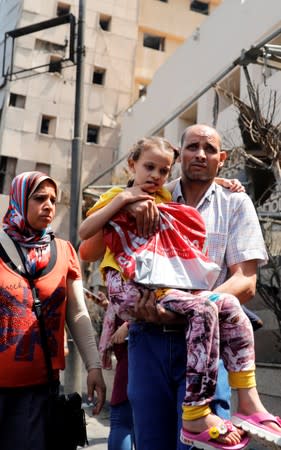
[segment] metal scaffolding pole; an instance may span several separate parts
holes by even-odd
[[[70,213],[70,233],[69,231],[70,240],[76,250],[78,247],[78,229],[81,219],[81,184],[82,162],[82,149],[83,127],[83,97],[84,69],[84,59],[85,55],[84,44],[84,23],[85,19],[84,0],[79,0],[79,8],[77,32],[77,57],[76,74],[75,97],[74,124],[74,136],[72,142],[71,173],[71,190]],[[71,392],[76,391],[81,392],[82,388],[82,368],[81,359],[73,340],[69,340],[69,353],[66,366],[64,381],[64,388],[65,392]]]
[[[77,57],[76,74],[75,97],[74,126],[74,136],[72,142],[71,171],[71,191],[70,214],[70,241],[77,250],[78,244],[78,229],[81,218],[81,182],[82,160],[82,149],[83,127],[83,97],[84,69],[84,59],[85,55],[84,42],[84,23],[85,19],[84,0],[79,0],[79,10],[77,36]]]

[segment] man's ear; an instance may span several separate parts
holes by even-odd
[[[224,165],[224,163],[227,158],[227,152],[225,151],[221,151],[220,154],[220,161],[218,165],[219,169],[220,168]]]

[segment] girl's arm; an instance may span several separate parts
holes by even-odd
[[[125,204],[124,191],[119,194],[111,200],[108,204],[101,208],[95,211],[82,222],[79,228],[79,235],[82,240],[88,239],[94,236],[97,232],[101,231],[107,222],[121,209],[122,209]]]
[[[96,235],[114,215],[122,209],[126,205],[130,203],[135,202],[140,200],[153,199],[153,197],[143,191],[142,191],[141,187],[131,187],[133,188],[128,188],[114,197],[110,202],[103,207],[95,211],[82,222],[79,229],[79,235],[82,240],[86,240]]]
[[[103,238],[103,232],[102,230],[98,232],[94,236],[81,242],[79,248],[79,255],[82,260],[88,262],[94,262],[102,258],[105,252],[105,246]]]

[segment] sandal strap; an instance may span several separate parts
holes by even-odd
[[[232,422],[228,420],[224,420],[219,424],[217,425],[212,427],[208,430],[209,436],[213,439],[217,439],[219,436],[223,436],[229,432],[234,431],[235,431],[235,428]]]

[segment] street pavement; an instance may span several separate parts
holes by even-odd
[[[76,376],[81,382],[81,387],[83,402],[82,406],[85,411],[87,427],[87,433],[89,445],[85,447],[85,450],[107,450],[107,443],[109,432],[109,414],[110,416],[109,403],[112,392],[113,381],[115,373],[116,360],[113,356],[112,361],[113,368],[110,370],[103,370],[103,375],[107,390],[106,391],[106,399],[104,407],[98,416],[93,416],[92,411],[93,407],[87,403],[87,394],[86,381],[87,375],[84,366],[81,362],[80,357],[77,358],[78,353],[73,351],[73,342],[70,340],[68,341],[70,352],[66,360],[67,370],[60,372],[60,379],[62,390],[66,389],[66,392],[80,391],[79,382],[77,386],[73,382],[75,372]],[[79,375],[78,378],[77,375],[78,371],[81,371]]]
[[[107,450],[107,441],[109,433],[109,405],[107,401],[105,405],[98,417],[93,417],[91,413],[91,408],[87,404],[83,404],[85,411],[86,415],[87,431],[89,446],[85,447],[85,449],[90,450]]]
[[[105,404],[101,412],[98,416],[92,416],[92,409],[91,405],[87,404],[86,401],[82,405],[85,411],[86,417],[87,429],[87,433],[89,445],[85,447],[85,450],[107,450],[108,448],[107,444],[109,432],[109,413],[110,415],[109,406],[109,399],[111,398],[112,386],[115,371],[114,368],[115,364],[113,364],[113,370],[103,370],[104,379],[107,387],[107,391],[106,400]],[[266,450],[266,448],[263,444],[252,439],[246,448],[249,450]],[[85,384],[83,387],[83,399],[87,400],[86,399],[86,395]],[[85,381],[85,371],[86,370],[82,369],[83,374],[83,378]],[[235,394],[233,398],[233,403],[235,404],[236,396]],[[62,375],[61,380],[63,386],[64,377]]]
[[[107,403],[98,417],[91,416],[91,409],[88,405],[84,404],[83,406],[86,412],[87,432],[88,436],[89,446],[85,447],[85,450],[107,450],[107,442],[109,431],[109,407],[108,403]],[[259,442],[251,440],[248,446],[247,445],[247,450],[268,450],[268,448],[263,445]]]
[[[98,416],[93,416],[92,413],[93,406],[87,403],[86,384],[85,385],[86,377],[86,373],[83,365],[81,369],[82,373],[81,380],[82,378],[82,397],[83,401],[82,406],[85,411],[87,429],[87,433],[89,445],[84,448],[88,450],[107,450],[107,443],[109,432],[109,420],[110,412],[109,401],[111,397],[112,387],[115,371],[115,360],[114,362],[112,370],[103,370],[103,374],[107,389],[105,405]],[[62,388],[64,389],[65,373],[61,372],[60,380]],[[74,389],[67,390],[67,393],[77,389],[73,386]]]
[[[109,405],[107,401],[102,411],[98,417],[93,417],[91,414],[91,408],[86,404],[83,405],[86,413],[87,431],[88,436],[89,446],[85,447],[85,450],[107,450],[107,441],[109,433]],[[248,445],[246,450],[268,450],[268,448],[259,442],[252,439]]]
[[[109,405],[107,401],[106,404],[98,417],[93,417],[91,414],[91,409],[88,405],[84,404],[83,406],[86,412],[87,430],[89,446],[85,447],[85,450],[107,450],[107,442],[109,431]],[[246,450],[268,450],[268,448],[259,442],[252,439],[248,445]]]

